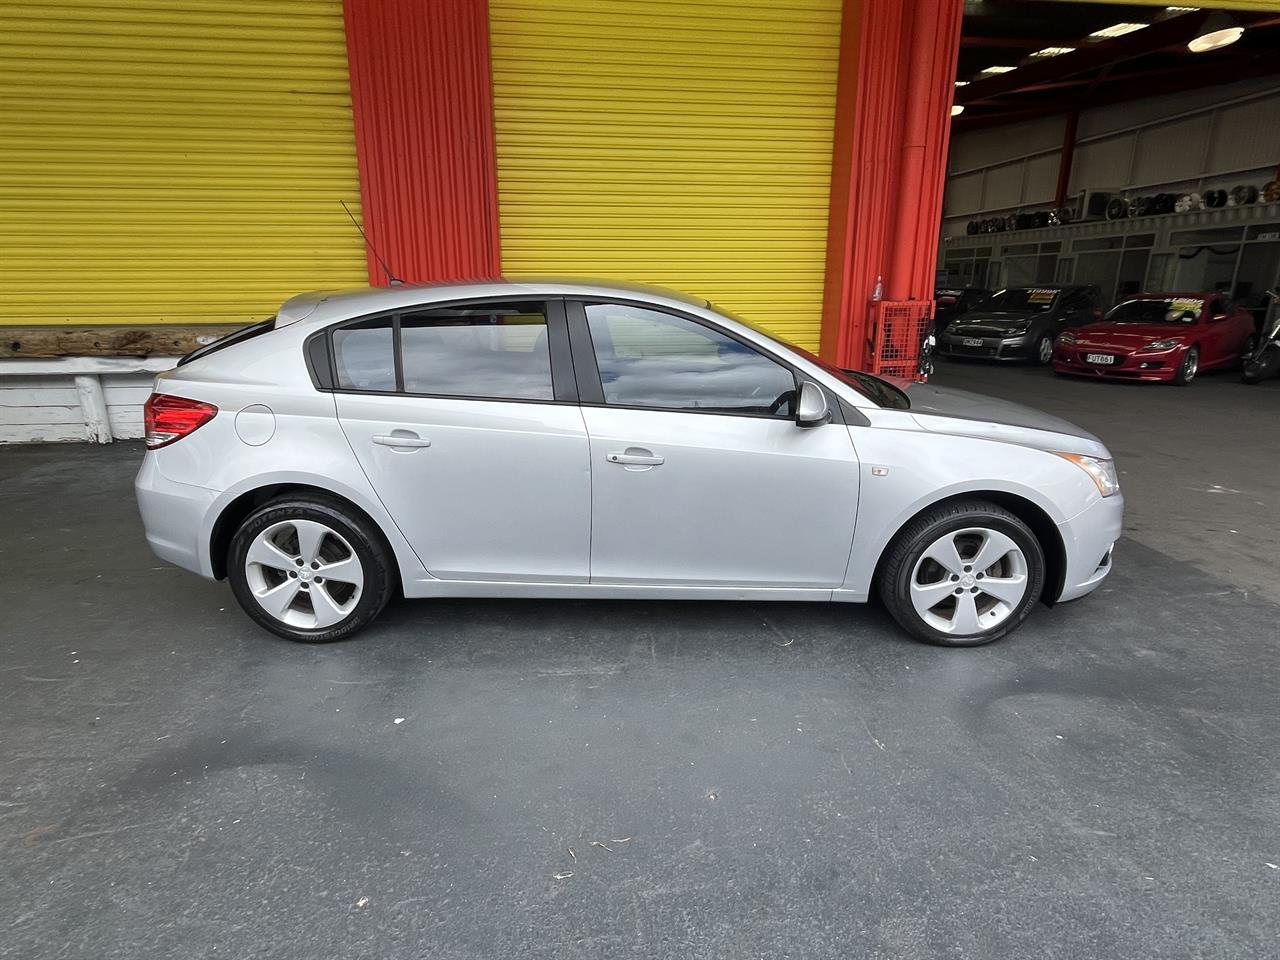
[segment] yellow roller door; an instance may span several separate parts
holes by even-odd
[[[503,265],[507,275],[563,274],[661,283],[707,297],[815,350],[819,340],[841,0],[490,0]]]
[[[347,73],[341,0],[7,0],[0,8],[0,323],[72,323],[245,322],[270,314],[283,299],[305,288],[364,283],[366,276],[361,241],[338,203],[345,198],[358,215],[358,183]]]

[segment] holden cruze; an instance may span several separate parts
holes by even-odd
[[[1124,509],[1112,459],[1102,442],[1068,422],[1018,405],[921,383],[894,382],[834,367],[701,300],[650,288],[580,283],[491,282],[302,295],[285,303],[276,316],[196,351],[160,377],[146,406],[146,454],[135,485],[147,539],[158,556],[206,577],[227,580],[246,614],[270,631],[301,642],[341,640],[371,622],[391,596],[866,601],[875,592],[906,631],[932,644],[977,645],[1008,634],[1037,606],[1087,595],[1108,575]]]

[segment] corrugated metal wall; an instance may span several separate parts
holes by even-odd
[[[571,274],[667,284],[709,298],[810,348],[819,346],[840,22],[840,0],[615,0],[490,0],[502,257],[506,275]]]
[[[303,289],[366,282],[363,245],[338,203],[344,199],[360,214],[341,0],[11,0],[0,6],[0,323],[121,323],[250,321],[270,314],[283,299]]]
[[[345,0],[348,50],[366,230],[372,244],[396,276],[407,281],[466,280],[498,276],[500,270],[487,2],[480,0]],[[386,284],[384,271],[371,254],[368,266],[372,283]]]

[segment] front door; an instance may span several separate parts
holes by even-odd
[[[631,304],[569,304],[579,386],[590,443],[592,479],[591,581],[597,583],[835,588],[843,583],[852,540],[858,493],[857,461],[848,428],[840,422],[802,429],[795,424],[796,377],[789,368],[720,330],[694,318]]]
[[[332,333],[338,418],[356,457],[391,516],[433,577],[450,580],[584,582],[588,579],[590,529],[590,466],[587,433],[574,397],[562,303],[497,301],[415,310],[338,327]]]

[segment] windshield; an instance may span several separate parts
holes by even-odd
[[[757,324],[715,304],[708,302],[708,307],[765,336],[780,347],[815,364],[841,382],[849,386],[881,407],[896,409],[910,409],[910,401],[906,393],[886,380],[864,372],[845,369],[831,364],[812,352],[777,336]]]
[[[1108,322],[1117,323],[1154,324],[1193,324],[1198,320],[1205,301],[1198,298],[1170,298],[1133,300],[1119,304],[1105,318]]]
[[[1052,309],[1059,293],[1057,289],[1035,288],[1008,288],[997,291],[978,306],[983,310],[1002,311],[1046,312]]]

